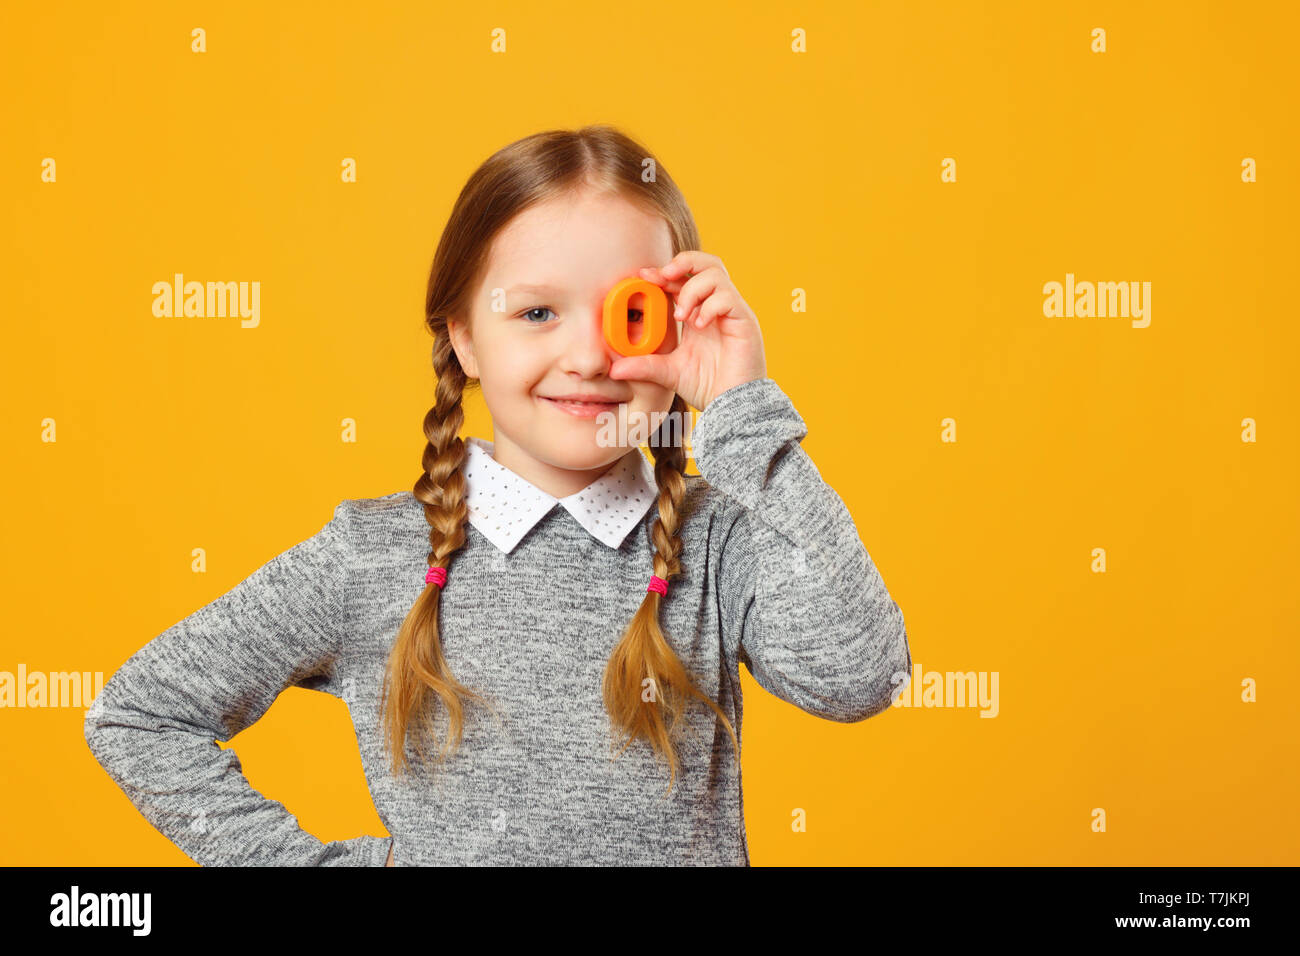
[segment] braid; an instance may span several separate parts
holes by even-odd
[[[415,483],[413,494],[422,503],[429,526],[430,551],[428,562],[431,567],[446,567],[448,558],[465,543],[464,524],[469,514],[465,501],[465,482],[462,469],[466,456],[465,442],[459,435],[464,419],[462,399],[466,376],[457,363],[448,363],[437,370],[436,404],[425,416],[423,427],[427,442],[422,458],[423,472]]]
[[[682,549],[682,542],[679,534],[680,510],[685,492],[685,451],[680,445],[666,446],[652,446],[652,455],[655,460],[654,470],[659,494],[657,504],[658,516],[651,528],[651,538],[655,547],[654,574],[668,581],[681,572],[679,556]],[[673,410],[681,399],[677,398]]]
[[[604,674],[603,691],[605,706],[617,731],[628,738],[616,757],[639,736],[645,739],[669,762],[669,792],[680,764],[671,739],[688,697],[699,697],[721,717],[739,754],[738,740],[727,716],[712,699],[698,690],[664,634],[659,622],[659,611],[663,596],[648,590],[624,635],[612,653]],[[680,555],[682,548],[680,533],[681,508],[685,494],[685,451],[679,442],[660,442],[651,446],[658,489],[657,516],[650,531],[654,548],[653,573],[667,581],[681,573]],[[676,395],[668,422],[686,416],[688,407],[682,397]]]
[[[382,696],[387,727],[385,746],[392,756],[395,773],[406,769],[405,749],[410,719],[417,716],[425,733],[435,741],[437,737],[430,712],[434,693],[447,709],[452,748],[458,746],[463,734],[464,699],[473,698],[493,708],[485,698],[460,683],[451,673],[443,655],[438,622],[441,586],[428,582],[399,629],[384,678]],[[466,543],[465,525],[468,515],[463,467],[466,457],[465,443],[459,435],[464,419],[462,400],[467,376],[454,356],[445,328],[437,337],[433,357],[437,376],[436,403],[423,419],[427,443],[422,458],[423,472],[414,485],[413,494],[422,504],[429,527],[429,566],[446,568],[454,554]],[[421,760],[426,756],[422,735],[415,734],[415,745]],[[445,759],[449,748],[444,745],[438,759]]]

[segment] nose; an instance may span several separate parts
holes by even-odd
[[[603,327],[603,312],[598,309],[584,314],[581,320],[570,324],[562,355],[561,364],[563,371],[570,372],[585,378],[592,378],[607,374],[612,362],[620,356],[605,341]]]

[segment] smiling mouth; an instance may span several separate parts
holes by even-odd
[[[552,398],[547,396],[538,396],[567,414],[584,418],[594,418],[604,413],[613,413],[625,403],[614,401],[588,401],[561,399]]]
[[[620,402],[581,402],[574,398],[551,398],[550,395],[541,395],[541,398],[556,405],[572,406],[574,408],[616,408],[624,404]]]

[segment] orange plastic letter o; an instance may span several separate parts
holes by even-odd
[[[667,332],[668,310],[667,297],[662,288],[649,281],[634,276],[622,280],[614,286],[605,299],[603,314],[603,329],[605,341],[616,351],[625,356],[645,355],[652,353],[662,344]],[[629,298],[638,292],[644,295],[642,334],[636,343],[630,342],[627,317]]]

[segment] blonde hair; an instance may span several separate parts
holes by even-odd
[[[425,323],[434,338],[433,363],[437,379],[435,404],[424,417],[423,469],[412,491],[423,507],[429,526],[429,567],[447,568],[466,540],[465,443],[459,434],[464,421],[462,396],[472,386],[451,345],[447,319],[469,313],[470,300],[487,260],[493,238],[518,214],[536,203],[586,187],[617,194],[661,216],[669,226],[674,254],[699,247],[698,231],[682,194],[665,169],[642,146],[611,126],[538,132],[498,150],[472,174],[457,199],[435,253],[427,289]],[[737,735],[722,709],[696,687],[668,641],[659,621],[662,595],[648,590],[607,663],[602,686],[604,705],[619,736],[628,738],[614,758],[640,737],[668,762],[670,791],[680,764],[671,738],[688,700],[697,696],[721,717],[739,754]],[[451,736],[437,756],[440,763],[462,740],[465,703],[473,698],[495,711],[488,700],[453,677],[442,651],[438,619],[441,586],[428,582],[403,621],[390,654],[382,688],[386,744],[396,774],[407,772],[405,749],[411,722],[417,718],[428,737],[437,740],[431,713],[436,697],[446,708]],[[658,495],[656,516],[651,529],[654,574],[670,582],[680,571],[682,505],[685,492],[685,452],[679,441],[650,439]],[[676,395],[662,429],[686,416],[688,405]],[[421,760],[426,757],[422,736],[412,733]],[[655,162],[649,182],[642,175],[647,159]],[[650,680],[651,700],[642,700],[646,680]]]

